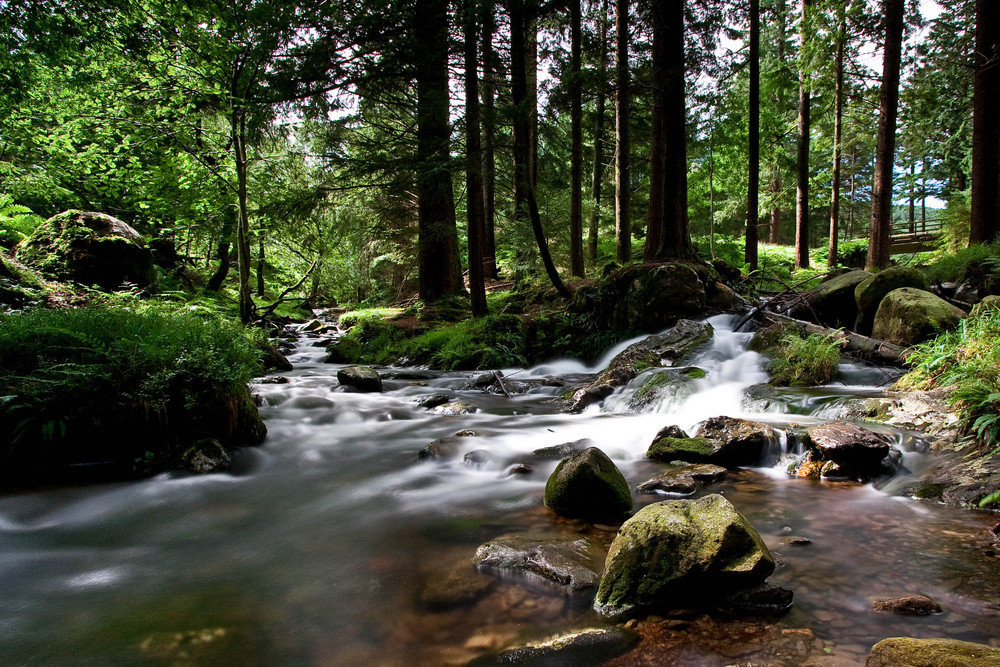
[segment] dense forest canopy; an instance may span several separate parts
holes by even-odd
[[[466,292],[465,270],[475,297],[484,280],[545,274],[562,292],[564,278],[598,273],[609,263],[715,254],[717,239],[750,239],[736,263],[755,270],[757,242],[799,242],[798,263],[809,264],[809,249],[828,247],[832,267],[839,241],[870,238],[868,265],[885,265],[875,254],[894,217],[911,227],[944,218],[957,242],[991,240],[996,233],[999,149],[995,103],[987,93],[997,69],[996,4],[986,0],[949,2],[928,22],[914,0],[696,0],[663,2],[591,0],[407,0],[389,3],[306,0],[297,4],[216,0],[14,0],[4,4],[0,21],[0,204],[24,206],[44,218],[71,207],[119,216],[150,239],[168,239],[187,262],[212,268],[208,288],[217,290],[234,266],[244,320],[252,316],[254,289],[289,286],[302,279],[312,301],[388,301],[416,294],[428,301]],[[872,207],[879,161],[890,189],[888,221]],[[899,47],[898,86],[892,76],[894,34]]]

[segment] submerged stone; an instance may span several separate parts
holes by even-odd
[[[639,635],[630,629],[619,627],[609,627],[584,630],[565,635],[540,643],[504,650],[497,653],[479,657],[467,663],[467,667],[486,667],[506,665],[529,665],[535,667],[563,667],[600,664],[626,652],[639,642]]]
[[[700,607],[716,603],[726,596],[758,586],[775,569],[775,561],[757,532],[725,497],[715,494],[695,500],[667,500],[644,507],[623,525],[610,547],[594,607],[602,613],[614,616],[630,615],[650,610]]]
[[[586,593],[595,587],[599,581],[600,552],[588,539],[575,536],[518,533],[501,536],[482,545],[477,550],[472,562],[482,570],[521,577],[530,581],[539,579],[562,588],[566,594]]]
[[[630,490],[622,474],[608,456],[598,448],[590,447],[561,461],[547,481],[543,504],[564,516],[594,520],[620,517],[631,511],[633,505]]]
[[[444,611],[473,604],[491,591],[495,586],[496,582],[493,578],[483,575],[467,564],[463,567],[457,568],[444,576],[431,578],[425,585],[420,595],[420,601],[427,608],[433,611]]]
[[[877,612],[890,613],[907,616],[927,616],[940,613],[943,611],[940,605],[927,596],[917,594],[899,598],[878,600],[873,603],[873,610]]]

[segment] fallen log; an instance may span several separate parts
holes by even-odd
[[[760,311],[760,317],[772,323],[783,322],[795,325],[802,335],[820,335],[827,336],[840,343],[844,352],[850,355],[873,363],[903,366],[907,365],[908,359],[912,353],[910,349],[884,341],[867,337],[840,329],[833,329],[812,323],[769,312]]]

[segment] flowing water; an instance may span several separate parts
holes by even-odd
[[[238,451],[233,473],[198,477],[164,475],[145,481],[19,493],[0,497],[0,654],[9,665],[459,665],[485,650],[606,622],[583,602],[516,578],[500,581],[480,600],[456,611],[432,611],[420,599],[428,584],[470,569],[476,546],[504,533],[526,530],[582,534],[608,545],[617,528],[561,519],[542,506],[543,485],[556,463],[531,456],[535,449],[587,438],[613,458],[633,488],[664,468],[642,457],[654,434],[669,423],[687,428],[716,415],[749,416],[782,427],[830,419],[856,398],[877,395],[888,378],[882,370],[844,365],[845,385],[781,392],[765,414],[748,413],[740,406],[743,388],[766,379],[759,356],[745,351],[747,335],[728,332],[729,319],[715,318],[716,338],[692,362],[708,372],[694,395],[638,415],[626,412],[630,388],[581,414],[562,414],[552,400],[601,369],[616,350],[594,366],[559,360],[533,369],[505,369],[505,387],[527,393],[508,397],[469,387],[475,374],[390,369],[383,394],[349,393],[336,383],[337,365],[324,365],[322,339],[302,336],[295,345],[286,384],[257,384],[270,434],[262,447]],[[887,636],[949,637],[985,643],[1000,637],[1000,570],[988,537],[996,516],[888,495],[868,485],[787,478],[776,451],[769,467],[743,470],[701,491],[723,493],[752,521],[780,563],[769,581],[795,591],[795,607],[782,619],[742,619],[713,616],[645,621],[643,645],[615,664],[725,665],[752,659],[775,665],[862,664],[871,644]],[[872,600],[918,593],[939,601],[945,612],[923,619],[873,613]],[[475,431],[454,459],[418,461],[417,453],[430,441],[467,429]],[[455,416],[417,406],[433,393],[468,402],[476,411]],[[910,470],[922,465],[921,439],[913,433],[891,432]],[[528,474],[510,474],[513,463],[531,463]],[[662,498],[636,495],[637,507]],[[461,454],[481,449],[472,466]]]

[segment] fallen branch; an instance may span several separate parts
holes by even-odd
[[[511,394],[507,391],[505,387],[500,374],[498,371],[494,370],[493,374],[496,381],[502,391],[507,398],[511,398]]]
[[[871,362],[887,364],[897,366],[905,366],[912,353],[910,349],[884,341],[871,338],[839,329],[834,329],[773,313],[762,313],[762,317],[773,322],[783,322],[792,324],[797,327],[800,333],[807,335],[823,335],[841,343],[844,352]]]
[[[298,282],[284,290],[273,303],[265,307],[258,308],[258,319],[264,320],[271,316],[279,305],[286,301],[286,296],[293,291],[299,288],[305,281],[313,271],[318,264],[315,260],[307,271],[301,277]],[[299,299],[304,302],[307,299]]]

